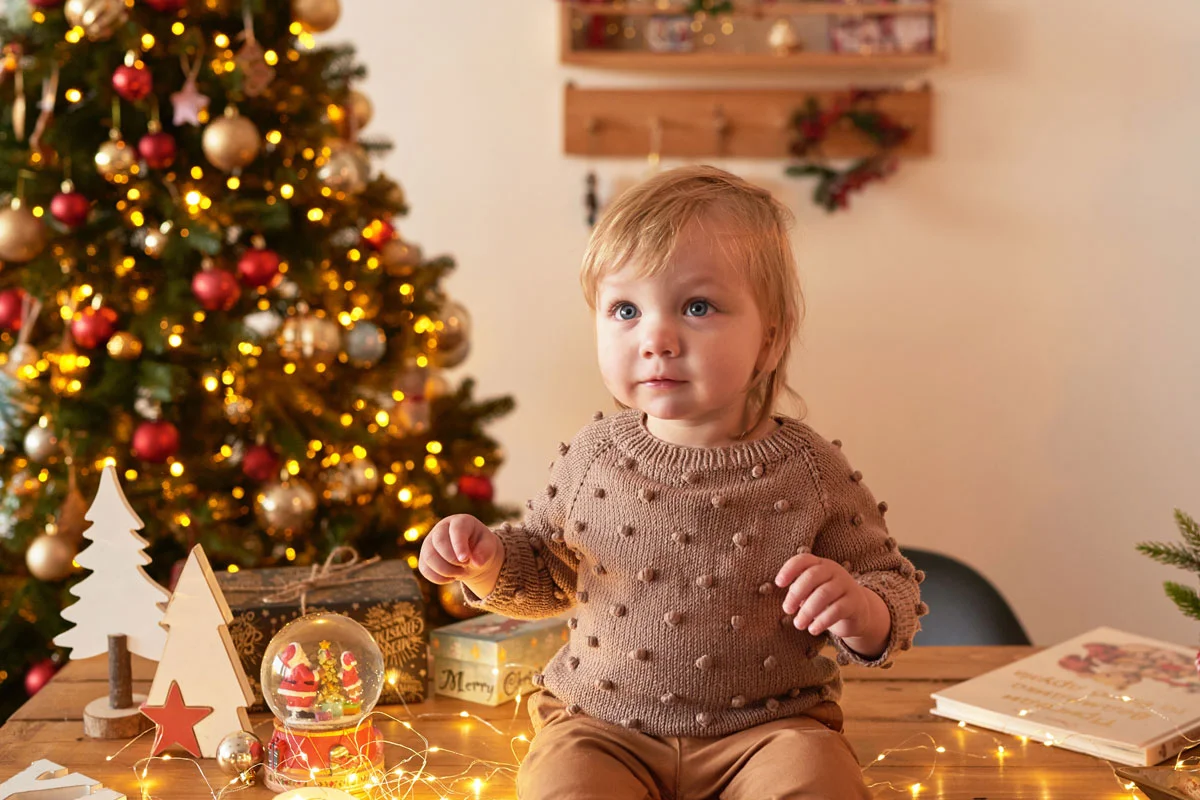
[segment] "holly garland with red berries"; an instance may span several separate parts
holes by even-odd
[[[796,112],[791,123],[793,134],[789,152],[800,161],[786,167],[786,174],[795,177],[817,177],[813,196],[814,202],[831,212],[848,207],[850,194],[860,191],[869,184],[886,179],[898,168],[896,152],[910,136],[911,130],[876,108],[876,102],[883,92],[876,90],[856,90],[837,98],[826,108],[814,97],[810,97],[803,108]],[[872,152],[840,169],[822,154],[821,146],[832,132],[840,127],[850,127],[875,146]]]
[[[429,258],[397,229],[408,203],[396,181],[372,171],[370,157],[387,151],[387,142],[361,136],[373,109],[356,84],[366,73],[349,46],[321,46],[314,37],[337,23],[338,0],[13,0],[0,22],[0,507],[0,721],[47,678],[68,587],[83,575],[72,563],[86,522],[82,517],[104,463],[116,463],[127,495],[146,523],[152,577],[166,585],[173,564],[200,542],[217,568],[310,563],[344,542],[360,552],[414,560],[422,538],[438,518],[463,511],[494,522],[510,512],[494,505],[491,479],[503,456],[484,427],[514,407],[510,397],[476,400],[469,377],[454,387],[443,372],[461,365],[470,349],[470,316],[439,285],[455,263],[448,257]]]

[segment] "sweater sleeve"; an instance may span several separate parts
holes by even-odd
[[[919,584],[924,577],[900,552],[896,540],[889,535],[884,518],[886,504],[878,503],[864,484],[861,473],[853,469],[840,450],[840,443],[814,442],[814,457],[820,492],[826,516],[813,545],[815,555],[838,562],[854,576],[859,584],[877,593],[884,601],[890,613],[891,629],[882,653],[874,658],[867,658],[849,648],[841,638],[830,633],[829,637],[838,653],[837,659],[840,664],[856,663],[861,665],[888,667],[895,652],[910,649],[915,633],[921,628],[917,619],[929,611],[920,598]]]
[[[528,510],[522,523],[516,525],[505,523],[493,529],[504,544],[505,556],[496,585],[487,597],[479,598],[463,584],[463,594],[468,605],[519,619],[539,619],[554,616],[572,607],[575,603],[578,557],[564,543],[564,527],[576,495],[595,456],[596,424],[579,431],[570,444],[559,444],[559,456],[551,465],[549,483],[526,504]]]

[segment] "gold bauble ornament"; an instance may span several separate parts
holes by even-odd
[[[414,243],[409,243],[397,237],[386,242],[380,250],[380,259],[390,275],[399,276],[410,274],[415,267],[419,266],[422,261],[423,255],[420,247]]]
[[[360,131],[367,126],[373,117],[373,105],[370,99],[363,93],[357,90],[350,90],[345,104],[347,117],[352,120],[356,130]]]
[[[370,165],[365,152],[361,146],[340,140],[330,144],[331,153],[326,161],[317,171],[317,177],[325,186],[334,191],[355,194],[361,193],[366,187],[370,177]]]
[[[296,477],[289,477],[288,479],[267,485],[256,496],[255,509],[258,520],[263,524],[269,534],[289,539],[295,534],[305,532],[311,524],[317,507],[316,495],[306,482]]]
[[[107,342],[107,350],[110,356],[118,360],[128,361],[137,359],[142,353],[143,345],[140,339],[129,331],[119,331]]]
[[[33,540],[26,553],[26,563],[31,574],[36,578],[43,581],[56,581],[64,579],[71,573],[76,552],[75,548],[64,536],[48,533],[42,533]]]
[[[66,20],[72,26],[81,27],[89,40],[96,41],[110,38],[117,29],[127,21],[127,9],[123,0],[67,0],[64,9]]]
[[[336,358],[341,346],[341,338],[338,325],[330,320],[307,314],[300,316],[289,317],[283,324],[279,337],[279,352],[283,357],[292,361],[303,361],[309,364],[330,364]]]
[[[41,353],[35,346],[25,343],[16,343],[8,353],[8,359],[4,367],[5,371],[11,375],[26,380],[34,380],[41,374],[36,366],[41,359]]]
[[[165,221],[157,229],[153,228],[147,228],[144,233],[142,245],[145,253],[150,256],[156,258],[160,257],[168,242],[170,232],[173,226],[172,221]]]
[[[209,161],[220,170],[227,172],[249,165],[257,156],[261,147],[262,138],[254,123],[240,115],[234,105],[228,105],[223,115],[210,123],[205,129],[202,138],[202,148]]]
[[[361,503],[369,502],[380,484],[379,472],[372,460],[367,457],[360,458],[351,456],[331,467],[323,474],[324,496],[335,502],[344,503],[356,502]]]
[[[32,463],[44,464],[50,461],[59,452],[59,440],[54,430],[43,417],[41,421],[30,428],[24,437],[23,444],[26,455]]]
[[[293,19],[297,21],[309,32],[323,32],[333,27],[340,17],[340,0],[292,0],[291,6]]]
[[[437,345],[432,357],[436,366],[445,369],[456,367],[465,361],[470,351],[471,318],[466,308],[456,301],[450,300],[445,303],[439,313],[435,338]]]
[[[131,147],[115,133],[109,141],[103,143],[98,150],[94,160],[98,173],[107,180],[115,183],[124,182],[128,177],[137,160],[137,156],[133,148]]]
[[[452,581],[451,583],[440,585],[438,589],[438,595],[439,603],[446,612],[457,619],[467,619],[481,615],[483,611],[467,605],[463,592],[463,587],[461,581]]]
[[[18,198],[14,198],[9,208],[0,210],[0,261],[25,262],[35,258],[45,246],[46,234],[44,223],[24,207]]]
[[[228,775],[250,777],[252,770],[263,763],[264,747],[256,735],[242,730],[236,730],[219,741],[216,756],[217,765]]]

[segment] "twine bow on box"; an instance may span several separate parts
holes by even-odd
[[[278,586],[273,593],[263,598],[264,603],[285,602],[299,598],[301,615],[307,614],[306,603],[308,591],[347,585],[359,582],[354,576],[363,569],[381,560],[379,555],[362,561],[354,548],[347,546],[338,546],[332,550],[323,564],[313,564],[307,577]],[[345,556],[346,560],[338,560],[339,556]]]

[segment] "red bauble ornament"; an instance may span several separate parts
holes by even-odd
[[[173,135],[160,131],[148,133],[139,140],[137,147],[139,155],[144,159],[148,166],[154,169],[164,169],[170,166],[175,160],[177,148]]]
[[[363,230],[363,239],[377,249],[380,248],[387,242],[394,238],[396,234],[395,228],[389,222],[382,220],[375,220]]]
[[[257,444],[248,449],[243,457],[242,468],[245,475],[252,480],[259,482],[264,482],[278,476],[280,463],[278,456],[270,446],[263,444]]]
[[[108,307],[93,308],[89,306],[80,311],[72,322],[70,327],[72,336],[76,344],[86,349],[95,349],[104,346],[116,331],[118,317],[115,311]]]
[[[179,432],[175,425],[165,420],[143,421],[135,430],[132,439],[132,453],[136,458],[151,463],[164,463],[179,450]]]
[[[273,286],[282,277],[279,271],[280,259],[277,253],[269,249],[253,248],[245,251],[238,262],[237,269],[242,282],[251,287]]]
[[[131,65],[122,65],[115,70],[112,79],[112,85],[117,94],[124,99],[131,102],[141,101],[152,92],[152,77],[150,72],[145,66]]]
[[[52,9],[62,6],[65,0],[28,0],[30,6],[39,9]]]
[[[145,4],[159,12],[166,13],[172,13],[182,10],[187,4],[187,0],[144,0]]]
[[[31,697],[44,687],[59,669],[59,665],[50,658],[46,658],[30,667],[25,676],[25,687],[27,694]]]
[[[59,192],[51,199],[50,210],[53,217],[70,228],[76,228],[83,224],[86,220],[90,210],[90,201],[86,196],[73,190]]]
[[[494,489],[491,479],[486,476],[472,475],[462,475],[458,481],[459,492],[477,502],[491,502],[494,496]]]
[[[25,292],[17,287],[0,292],[0,327],[12,331],[19,331],[23,323],[23,305],[25,297]]]
[[[232,273],[218,268],[208,268],[196,273],[192,281],[192,291],[203,308],[208,311],[229,310],[235,305],[241,294],[241,287]]]

